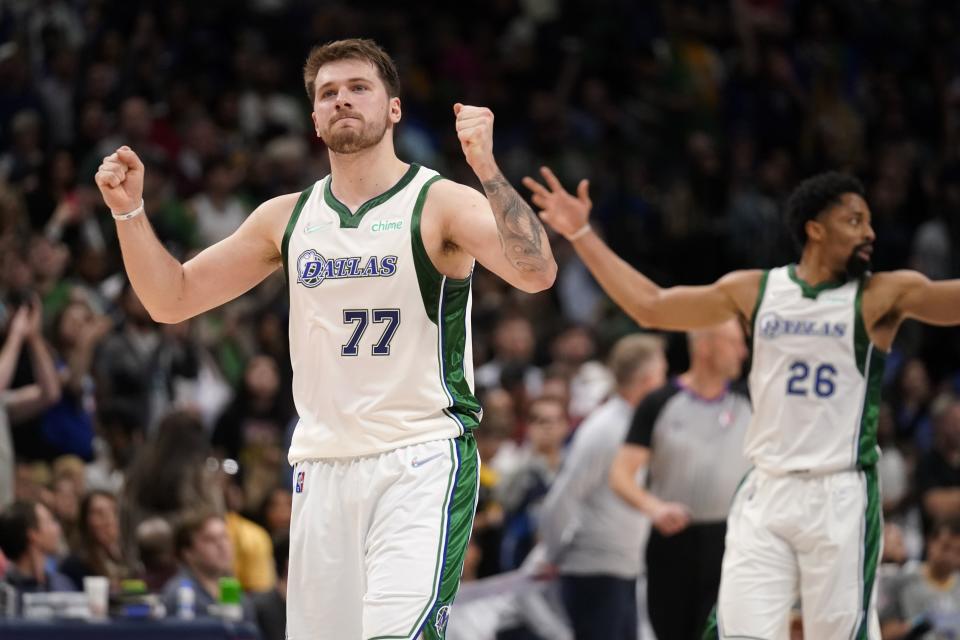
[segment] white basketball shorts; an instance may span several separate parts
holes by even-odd
[[[735,496],[729,517],[716,619],[717,638],[769,640],[787,639],[791,607],[800,599],[805,637],[820,640],[880,640],[879,625],[876,610],[876,570],[880,559],[882,539],[882,515],[876,468],[819,475],[775,475],[756,469],[750,472]]]
[[[367,457],[298,462],[295,466],[287,597],[287,633],[290,640],[444,639],[451,604],[457,591],[476,506],[478,486],[479,462],[474,437],[469,434],[453,440],[441,440],[414,445]]]

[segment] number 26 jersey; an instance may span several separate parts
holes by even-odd
[[[871,343],[862,318],[861,299],[866,279],[810,285],[797,278],[794,264],[763,273],[752,328],[752,359],[749,384],[754,413],[745,438],[745,454],[756,467],[775,473],[826,473],[874,465],[878,461],[877,426],[885,354]]]

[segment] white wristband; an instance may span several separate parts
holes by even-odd
[[[575,232],[567,237],[568,241],[573,242],[579,239],[584,236],[592,230],[591,224],[587,223]]]
[[[123,221],[131,219],[143,213],[144,211],[144,202],[145,201],[141,200],[141,204],[135,209],[131,211],[126,213],[118,214],[111,212],[113,218],[118,221]]]

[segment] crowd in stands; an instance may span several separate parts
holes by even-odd
[[[236,576],[245,592],[244,617],[259,621],[265,638],[280,638],[292,485],[285,452],[295,423],[287,337],[287,298],[282,271],[220,310],[174,325],[155,324],[124,277],[115,231],[92,178],[103,156],[126,143],[146,161],[145,210],[162,241],[182,261],[233,232],[257,203],[279,194],[300,191],[328,172],[326,149],[315,139],[300,71],[311,45],[341,37],[372,36],[396,58],[402,81],[403,120],[395,132],[399,156],[473,185],[454,130],[453,102],[488,105],[496,115],[494,151],[512,183],[547,163],[567,186],[590,177],[595,222],[618,253],[663,285],[707,282],[734,268],[774,266],[796,258],[780,223],[780,205],[800,178],[829,168],[852,172],[865,181],[877,236],[875,268],[915,268],[934,278],[960,277],[960,4],[947,0],[896,0],[880,3],[773,0],[635,2],[624,0],[556,0],[443,3],[319,3],[302,0],[189,1],[9,0],[0,8],[0,577],[20,591],[82,589],[84,576],[106,576],[115,592],[128,579],[141,579],[175,611],[176,588],[185,580],[195,585],[198,606],[215,601],[218,578]],[[539,512],[578,425],[614,392],[614,377],[604,362],[616,339],[638,330],[602,293],[563,239],[553,238],[560,270],[555,288],[534,296],[516,292],[480,268],[474,276],[474,358],[484,418],[477,435],[482,459],[481,494],[464,580],[466,584],[521,567],[538,539]],[[880,423],[886,547],[879,596],[885,638],[900,638],[917,615],[960,610],[960,332],[906,324],[888,361]],[[682,336],[667,336],[670,372],[681,372],[687,362]],[[513,616],[514,637],[535,638],[537,625]]]

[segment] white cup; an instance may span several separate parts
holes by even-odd
[[[90,618],[96,620],[103,620],[107,618],[109,591],[109,581],[107,577],[99,576],[86,576],[83,580],[84,588],[90,610]]]

